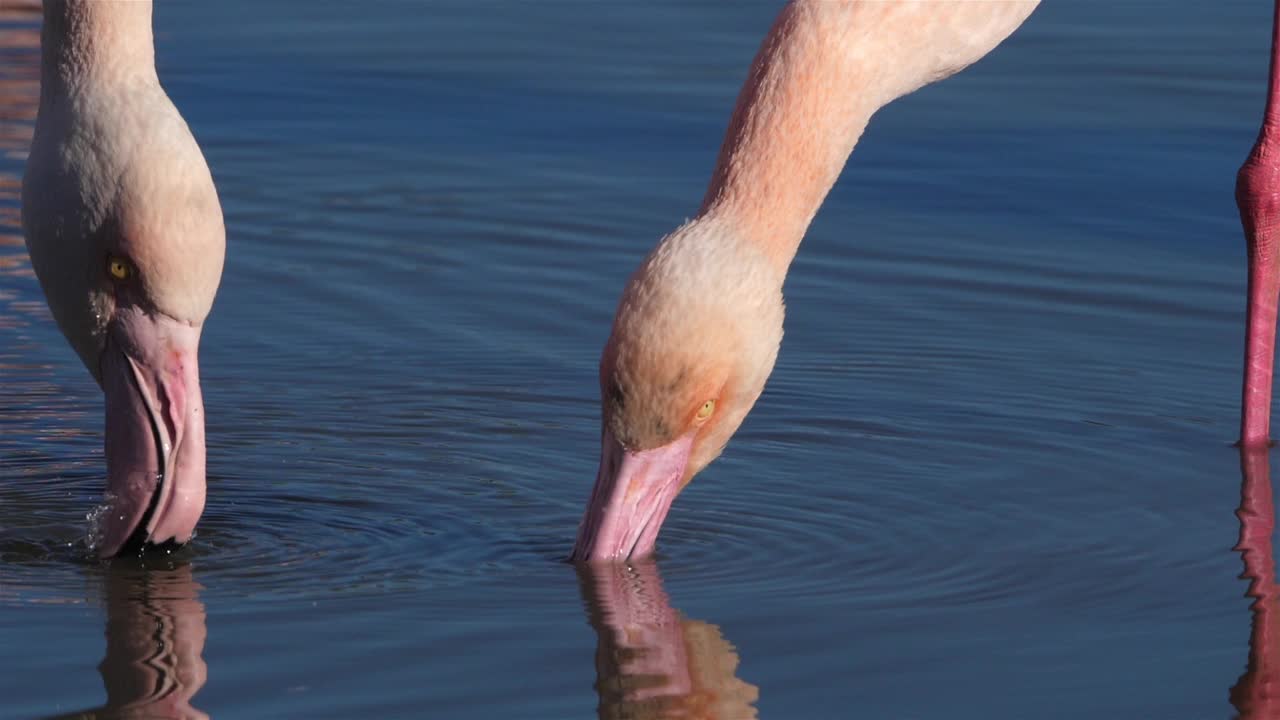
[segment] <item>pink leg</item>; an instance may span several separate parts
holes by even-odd
[[[1270,81],[1265,113],[1258,140],[1237,176],[1236,195],[1248,248],[1248,287],[1246,344],[1243,386],[1241,444],[1248,448],[1268,445],[1277,307],[1277,295],[1280,290],[1280,263],[1276,253],[1280,250],[1280,71],[1277,67],[1280,38],[1280,0],[1276,0],[1276,13],[1273,19],[1272,55],[1270,69]]]

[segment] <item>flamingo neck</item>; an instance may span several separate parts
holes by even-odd
[[[151,0],[106,1],[84,0],[46,0],[43,5],[42,50],[42,88],[50,88],[45,98],[61,93],[73,93],[82,88],[139,78],[156,80],[152,26],[152,4]]]
[[[737,102],[699,215],[723,218],[735,225],[740,236],[762,248],[783,274],[789,266],[808,227],[875,111],[894,99],[954,73],[986,54],[1023,22],[1038,2],[885,3],[866,0],[794,0],[782,10],[759,50]]]
[[[873,80],[865,63],[843,63],[846,52],[839,28],[823,21],[817,8],[792,3],[781,12],[755,58],[733,113],[700,214],[721,217],[736,225],[737,236],[765,250],[775,267],[786,272],[803,236],[877,106],[873,96],[859,90]]]

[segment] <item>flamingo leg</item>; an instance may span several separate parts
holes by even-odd
[[[1280,67],[1280,0],[1276,0],[1276,9],[1273,19],[1272,50],[1268,93],[1263,121],[1257,141],[1237,176],[1236,196],[1247,244],[1248,260],[1248,287],[1246,344],[1242,398],[1241,445],[1247,447],[1266,446],[1269,442],[1269,432],[1277,309],[1277,296],[1280,291],[1280,260],[1276,257],[1280,248]]]

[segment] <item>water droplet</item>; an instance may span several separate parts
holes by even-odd
[[[106,493],[103,502],[90,510],[86,515],[87,525],[87,534],[85,538],[85,543],[90,551],[96,551],[101,543],[104,532],[102,525],[104,517],[111,509],[115,496],[111,493]]]

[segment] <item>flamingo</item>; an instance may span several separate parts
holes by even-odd
[[[107,499],[93,547],[103,557],[141,543],[187,542],[204,508],[206,454],[203,406],[198,367],[198,342],[220,281],[225,251],[225,234],[219,201],[207,164],[185,121],[160,85],[155,67],[151,2],[94,2],[86,0],[46,0],[43,6],[40,104],[22,188],[22,224],[29,256],[57,325],[105,394],[105,440]]]
[[[880,3],[863,0],[793,0],[782,10],[758,52],[737,104],[698,216],[661,240],[626,284],[601,361],[602,451],[596,482],[579,530],[572,557],[593,562],[650,554],[675,496],[720,453],[758,398],[774,364],[782,334],[782,283],[803,235],[873,113],[896,98],[955,73],[990,52],[1029,16],[1039,2]],[[1248,250],[1247,326],[1239,445],[1248,448],[1268,446],[1278,296],[1280,292],[1280,76],[1280,0],[1274,13],[1269,89],[1260,135],[1238,174],[1235,190]]]
[[[989,53],[1030,16],[1039,1],[891,3],[862,0],[794,0],[782,9],[758,52],[740,94],[698,216],[662,239],[630,278],[621,297],[600,363],[602,449],[596,482],[580,526],[572,557],[586,562],[648,555],[676,495],[719,454],[759,397],[775,363],[783,331],[782,284],[804,234],[873,113],[898,97],[954,74]]]

